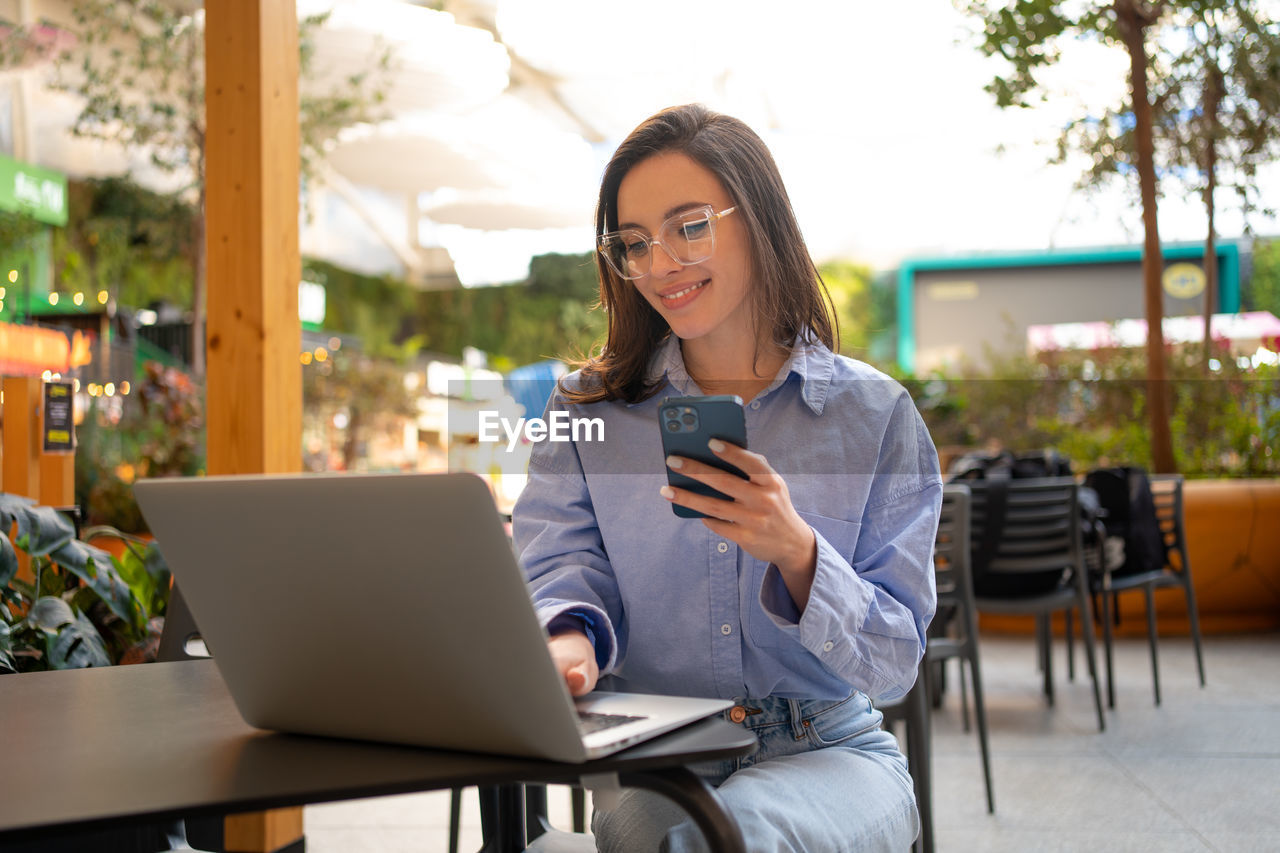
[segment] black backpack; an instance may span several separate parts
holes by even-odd
[[[1006,505],[1006,492],[999,484],[1015,479],[1072,476],[1070,461],[1052,448],[1014,454],[1009,451],[967,454],[957,459],[949,468],[950,482],[986,481],[986,515],[982,535],[971,539],[972,574],[975,593],[981,597],[1025,597],[1047,593],[1056,589],[1064,576],[1060,570],[1013,574],[989,573],[987,568],[996,551],[1003,528]]]
[[[1119,466],[1092,470],[1086,475],[1085,485],[1095,491],[1102,511],[1101,518],[1108,539],[1115,538],[1123,542],[1123,563],[1111,570],[1113,575],[1126,575],[1159,570],[1165,565],[1165,543],[1156,513],[1154,501],[1147,472],[1143,468],[1135,466]]]

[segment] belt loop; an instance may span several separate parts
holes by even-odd
[[[806,736],[807,729],[802,720],[802,713],[799,700],[795,699],[787,699],[789,710],[790,721],[793,734],[798,741]]]

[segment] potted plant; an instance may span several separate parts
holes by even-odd
[[[86,540],[104,536],[119,538],[127,544],[119,558],[77,537],[74,522],[52,507],[39,506],[29,498],[0,493],[0,564],[0,674],[109,665],[154,660],[169,595],[170,573],[154,543],[103,526],[84,531]],[[29,571],[21,574],[18,550],[27,554]]]

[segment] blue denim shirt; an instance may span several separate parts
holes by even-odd
[[[898,383],[863,363],[839,356],[820,344],[798,344],[774,381],[745,408],[748,447],[764,455],[786,482],[794,507],[817,534],[817,567],[808,604],[800,614],[776,569],[708,530],[699,520],[678,518],[658,490],[667,481],[657,411],[664,397],[701,393],[687,373],[674,335],[653,357],[650,378],[665,378],[668,387],[641,403],[570,404],[557,392],[547,410],[603,420],[603,440],[539,443],[533,448],[528,483],[514,509],[513,537],[543,624],[568,613],[588,624],[606,689],[716,697],[842,698],[854,687],[874,698],[896,699],[912,685],[936,602],[932,555],[941,498],[941,480],[935,448],[911,398]]]

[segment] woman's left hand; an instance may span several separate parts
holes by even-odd
[[[748,475],[748,480],[687,457],[669,456],[666,461],[669,467],[732,498],[728,500],[694,494],[686,490],[664,486],[660,492],[669,501],[706,514],[703,523],[712,531],[736,543],[755,558],[777,565],[798,606],[802,608],[816,563],[816,541],[813,531],[794,509],[785,482],[762,455],[713,438],[708,446],[715,455]],[[804,596],[797,596],[792,580],[803,581]]]

